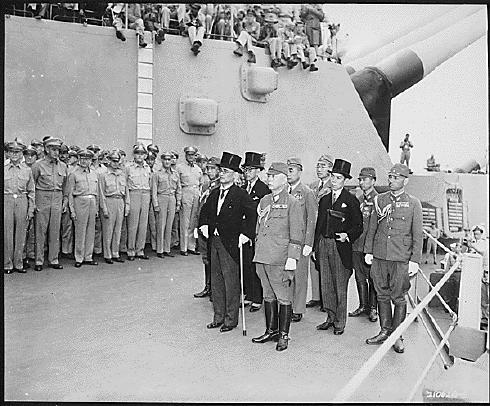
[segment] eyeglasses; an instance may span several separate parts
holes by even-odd
[[[257,168],[250,167],[247,167],[243,168],[243,171],[246,172],[250,172],[256,169]]]
[[[219,168],[219,172],[224,173],[233,173],[234,171],[230,169],[226,168]]]

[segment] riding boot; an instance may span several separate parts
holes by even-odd
[[[391,333],[392,329],[392,317],[391,302],[390,301],[386,302],[378,302],[379,316],[381,330],[376,336],[366,339],[366,343],[375,345],[376,344],[381,344],[388,338]]]
[[[369,319],[371,322],[375,322],[378,320],[377,305],[377,295],[375,290],[371,278],[369,281],[369,289],[368,287],[369,293],[368,295],[369,299]]]
[[[276,346],[276,351],[281,351],[286,350],[288,346],[289,336],[288,337],[292,313],[292,304],[285,305],[281,304],[279,311],[279,334],[280,334],[278,342]]]
[[[264,334],[256,338],[252,338],[252,342],[257,343],[264,343],[270,341],[277,340],[279,334],[278,327],[278,314],[277,301],[264,301],[264,308],[266,323],[266,330]]]
[[[357,317],[364,314],[368,311],[368,285],[366,279],[362,278],[361,280],[356,279],[356,282],[359,299],[360,304],[358,308],[352,312],[349,312],[348,315],[350,317]]]
[[[396,304],[394,308],[393,320],[392,331],[393,331],[405,320],[407,311],[407,305],[405,302],[400,304]],[[393,345],[393,349],[398,353],[404,353],[404,348],[403,339],[401,335]]]

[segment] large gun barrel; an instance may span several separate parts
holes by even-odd
[[[467,17],[463,20],[434,35],[433,36],[395,53],[374,66],[367,67],[350,75],[352,81],[387,151],[389,147],[389,131],[391,107],[391,99],[420,81],[442,63],[486,34],[487,30],[486,9],[482,8],[481,10]]]
[[[344,57],[344,63],[349,74],[362,69],[367,66],[371,66],[377,63],[398,51],[430,37],[473,14],[482,10],[482,6],[470,5],[464,5],[455,8],[433,20],[427,24],[422,26],[417,29],[412,31],[405,35],[397,38],[373,52],[361,58],[346,63]]]

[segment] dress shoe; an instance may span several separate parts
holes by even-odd
[[[214,321],[210,323],[205,326],[209,329],[212,329],[220,327],[223,325],[223,322],[214,322]]]
[[[43,267],[42,265],[35,265],[34,268],[35,271],[42,271]]]
[[[297,322],[301,321],[302,317],[302,314],[301,313],[295,314],[297,313],[293,313],[292,316],[291,321],[293,322]]]
[[[359,317],[361,315],[366,313],[366,308],[362,306],[360,306],[355,310],[353,311],[348,313],[348,316],[351,317]]]
[[[115,262],[122,263],[126,262],[121,258],[119,257],[115,257],[111,259]]]
[[[233,51],[234,54],[240,57],[243,55],[243,47],[239,44],[237,48]]]
[[[316,326],[316,329],[319,330],[327,330],[332,326],[334,326],[334,323],[331,321],[328,320],[323,323],[319,325]]]
[[[116,30],[116,37],[122,41],[126,41],[126,38],[122,32],[123,31]]]
[[[21,269],[15,269],[13,270],[19,273],[24,273],[28,272],[23,268],[19,268]]]
[[[104,259],[107,264],[113,264],[113,260],[110,258],[106,258]]]
[[[60,264],[49,264],[49,267],[53,269],[63,269],[63,266]]]
[[[380,333],[373,337],[366,339],[366,344],[373,345],[379,345],[381,344],[389,338],[389,334],[386,332],[382,330]]]
[[[188,253],[185,251],[180,251],[180,255],[183,256],[188,256]]]
[[[145,254],[142,255],[137,255],[136,258],[141,259],[148,260],[149,258],[150,257]]]
[[[175,257],[175,255],[169,252],[165,252],[162,254],[166,257],[173,257],[171,258]]]
[[[10,274],[13,273],[13,269],[4,269],[4,273],[6,274]]]
[[[256,63],[256,57],[254,53],[252,52],[254,51],[248,51],[248,58],[247,62],[252,63]]]
[[[164,257],[165,257],[163,253],[157,253],[157,257],[160,258],[164,259]]]
[[[310,301],[306,303],[306,307],[308,308],[317,307],[315,306],[320,306],[321,304],[320,300],[310,300]]]
[[[228,332],[234,329],[235,328],[234,326],[230,326],[222,325],[220,329],[220,331],[221,333],[226,332]]]
[[[288,344],[289,338],[288,334],[283,332],[280,332],[280,334],[278,338],[278,341],[276,345],[276,351],[283,351],[287,349],[288,348]]]
[[[344,328],[334,328],[334,335],[342,335],[344,332]]]
[[[401,337],[399,337],[395,342],[392,347],[393,347],[394,351],[398,353],[404,353],[404,349],[403,338]]]
[[[256,312],[260,310],[262,306],[254,303],[252,303],[249,310],[251,312]]]
[[[196,41],[192,44],[191,50],[194,54],[196,57],[200,51],[200,43]]]
[[[75,262],[74,266],[77,268],[80,268],[82,266],[82,262]]]
[[[188,250],[187,252],[193,255],[201,255],[201,253],[197,250]]]
[[[134,261],[135,259],[135,257],[133,256],[129,256],[128,254],[127,259],[129,261]]]
[[[83,261],[83,264],[86,265],[90,265],[97,266],[98,264],[98,262],[94,260],[89,260],[91,261]]]
[[[202,291],[194,294],[193,296],[196,298],[203,298],[209,296],[210,296],[211,293],[209,288],[207,287],[205,287]]]
[[[30,267],[30,265],[27,259],[24,259],[23,262],[23,268],[25,269],[29,269]]]
[[[311,64],[310,67],[310,69],[308,70],[313,71],[318,71],[318,68],[313,64]]]

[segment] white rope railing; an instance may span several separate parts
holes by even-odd
[[[409,326],[428,304],[432,298],[436,295],[441,288],[451,276],[458,267],[459,263],[456,263],[443,277],[415,308],[413,312],[409,314],[407,318],[394,330],[388,338],[368,360],[364,364],[361,368],[340,391],[334,399],[333,402],[337,403],[346,402],[359,387],[366,378],[378,364],[398,338],[406,331]]]

